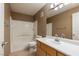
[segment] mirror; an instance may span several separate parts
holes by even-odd
[[[76,23],[76,25],[75,25],[75,23],[72,22],[73,17],[74,19],[79,19],[79,14],[74,16],[74,15],[72,16],[73,13],[76,13],[79,12],[79,3],[69,3],[69,4],[65,4],[63,3],[63,5],[61,5],[62,3],[59,4],[56,4],[56,7],[55,4],[54,5],[51,5],[51,3],[47,5],[47,7],[46,8],[48,9],[46,10],[47,24],[49,24],[52,23],[52,31],[50,29],[49,32],[52,32],[52,35],[55,36],[55,34],[58,34],[59,37],[62,37],[62,36],[69,39],[76,39],[72,37],[74,36],[74,32],[73,31],[76,31],[75,29],[72,28],[74,26],[78,26],[79,24],[78,23]],[[78,27],[76,27],[77,28],[77,31],[79,31],[79,28]],[[48,29],[47,29],[47,34],[48,34]],[[74,22],[78,22],[79,20],[78,21],[74,21]],[[79,34],[78,32],[76,33]],[[78,18],[76,18],[77,16]],[[79,40],[79,38],[77,40]],[[77,35],[79,37],[79,36]],[[61,6],[60,6],[61,5]],[[55,8],[56,8],[56,9]],[[72,23],[73,23],[73,24]],[[47,25],[48,26],[48,25]],[[48,28],[48,27],[47,27]],[[75,27],[74,27],[75,28]]]

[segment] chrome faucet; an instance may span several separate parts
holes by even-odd
[[[63,33],[61,33],[61,38],[64,38],[65,36],[65,34]]]

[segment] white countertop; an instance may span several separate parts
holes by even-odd
[[[60,43],[55,42],[54,39],[46,38],[36,38],[37,40],[51,47],[51,48],[55,48],[56,50],[61,52],[67,55],[72,56],[79,56],[79,46],[68,42],[60,41]]]

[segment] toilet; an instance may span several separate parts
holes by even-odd
[[[36,49],[36,44],[37,44],[35,39],[33,41],[29,42],[28,43],[28,50],[30,51],[34,51],[35,53]],[[43,37],[38,35],[34,38],[39,38]]]
[[[28,47],[29,51],[36,51],[36,41],[30,41],[32,42],[28,42]]]

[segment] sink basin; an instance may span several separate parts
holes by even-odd
[[[64,43],[61,41],[58,42],[53,39],[47,39],[46,41],[49,43],[60,44]]]
[[[58,44],[62,44],[62,42],[61,41],[57,42],[58,41],[51,41],[54,43]]]
[[[45,41],[51,44],[58,44],[56,45],[60,44],[59,45],[64,43],[60,40],[61,41],[55,41],[55,38],[43,38]]]

